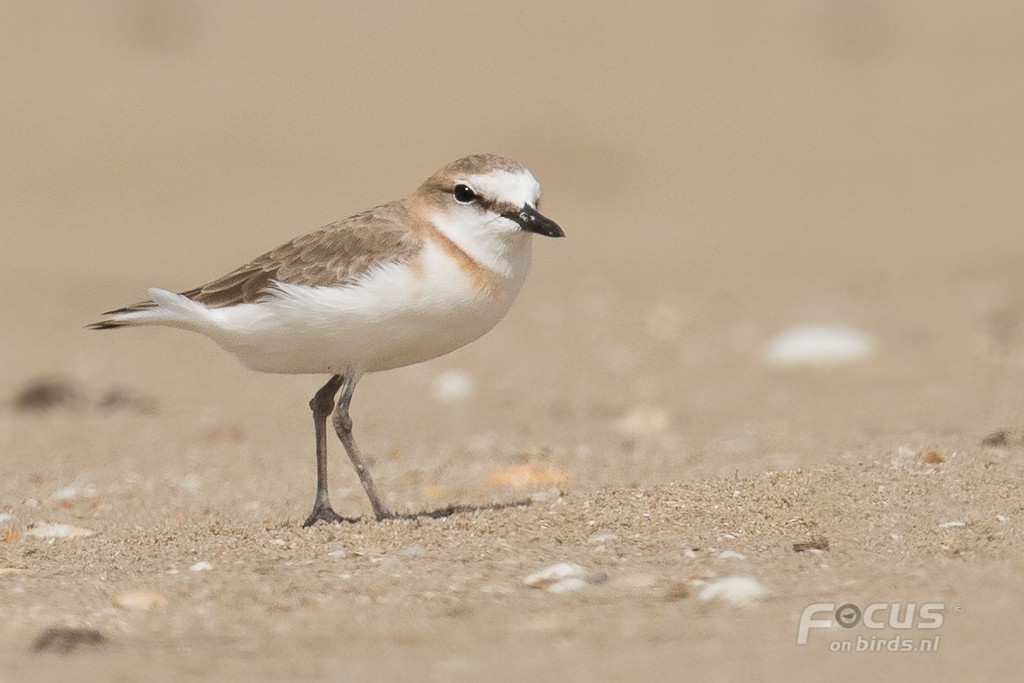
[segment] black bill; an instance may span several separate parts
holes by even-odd
[[[522,230],[550,237],[564,237],[565,233],[558,224],[542,215],[535,209],[527,205],[520,210],[504,214],[504,217],[508,218],[516,222],[520,226]]]

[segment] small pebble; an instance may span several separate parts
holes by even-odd
[[[989,447],[1003,447],[1009,445],[1011,440],[1012,435],[1010,431],[1006,430],[998,430],[991,433],[983,439],[982,444]]]
[[[768,342],[764,351],[764,358],[771,365],[784,367],[807,366],[824,366],[866,360],[874,354],[876,343],[873,337],[862,331],[842,325],[812,324],[793,327],[780,333]]]
[[[78,491],[77,487],[71,486],[67,486],[57,490],[51,494],[50,498],[57,501],[68,500],[76,498],[78,495]]]
[[[59,489],[51,494],[50,499],[58,501],[72,500],[81,497],[96,497],[96,488],[90,485],[82,487],[73,485],[69,485]]]
[[[726,550],[721,552],[718,556],[719,559],[727,559],[742,560],[746,560],[746,556],[744,554],[734,551],[730,550]]]
[[[32,645],[32,651],[62,654],[68,654],[80,649],[96,647],[107,643],[109,641],[99,631],[89,628],[62,627],[49,627],[35,639]]]
[[[814,537],[807,541],[794,543],[792,547],[795,552],[824,551],[830,550],[830,544],[827,538],[821,536],[817,537]]]
[[[752,577],[748,576],[733,575],[709,581],[701,589],[697,596],[698,600],[705,602],[719,600],[735,605],[742,605],[767,595],[768,591],[762,584]]]
[[[194,564],[190,567],[190,571],[197,572],[208,571],[212,571],[213,567],[212,563],[208,561],[199,561]]]
[[[13,406],[16,410],[26,412],[43,412],[58,408],[80,408],[84,402],[84,398],[80,391],[68,381],[57,379],[43,378],[33,380],[25,384],[13,399]]]
[[[938,524],[939,528],[949,528],[962,527],[966,526],[966,522],[962,521],[949,521]]]
[[[435,399],[444,402],[452,403],[464,400],[471,397],[474,392],[474,382],[472,376],[465,372],[458,370],[451,370],[441,373],[435,377],[432,383],[432,393]]]
[[[523,581],[525,585],[555,593],[564,593],[578,590],[586,586],[586,570],[578,564],[567,562],[556,563],[534,572],[525,577]]]
[[[154,607],[165,607],[168,602],[164,596],[158,593],[150,591],[130,591],[116,594],[113,599],[113,604],[118,607],[134,610],[148,610]]]
[[[347,553],[344,549],[337,549],[327,553],[328,556],[334,558],[338,559],[342,559],[346,557]]]
[[[37,522],[31,526],[25,531],[25,535],[46,538],[74,538],[85,537],[94,535],[94,531],[88,529],[67,524],[54,524],[42,522]]]
[[[11,521],[15,519],[15,515],[11,513],[3,512],[0,515],[0,523]]]

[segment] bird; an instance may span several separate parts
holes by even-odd
[[[155,325],[183,329],[207,336],[250,369],[266,373],[329,375],[329,379],[317,390],[308,404],[313,416],[317,481],[313,508],[302,527],[346,521],[331,506],[327,474],[327,417],[358,475],[377,522],[397,516],[385,504],[356,441],[349,412],[355,389],[363,375],[412,365],[447,354],[483,336],[505,316],[523,286],[531,264],[532,235],[564,238],[562,227],[539,212],[540,185],[532,173],[516,161],[495,154],[474,154],[451,162],[433,173],[407,198],[379,205],[295,238],[204,285],[180,293],[158,288],[148,289],[149,299],[107,312],[88,328],[102,330]]]

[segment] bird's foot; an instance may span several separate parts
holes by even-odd
[[[390,519],[397,519],[402,516],[391,511],[382,505],[373,505],[375,519],[379,522]]]
[[[333,524],[355,521],[344,518],[334,511],[330,504],[322,504],[318,502],[314,507],[311,513],[302,525],[303,528],[312,526],[318,521],[323,521],[327,523],[335,523]]]

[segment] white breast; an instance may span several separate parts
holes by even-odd
[[[343,287],[311,287],[282,284],[264,301],[216,309],[203,309],[201,319],[192,319],[188,325],[178,325],[206,334],[252,369],[277,373],[341,373],[350,365],[369,373],[421,362],[450,352],[484,335],[505,315],[522,286],[530,265],[530,239],[523,239],[508,253],[510,269],[499,277],[497,290],[489,295],[480,292],[456,263],[436,245],[428,242],[414,264],[391,264],[378,268],[356,284]]]

